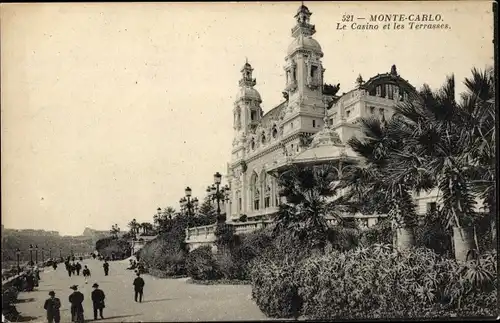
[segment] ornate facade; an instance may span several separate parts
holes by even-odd
[[[253,68],[247,61],[241,70],[238,93],[233,107],[234,121],[234,139],[232,145],[232,157],[227,170],[227,179],[231,189],[231,198],[225,209],[228,222],[236,223],[242,215],[246,215],[249,221],[265,219],[277,211],[279,203],[277,180],[272,174],[292,163],[317,162],[348,159],[357,159],[356,155],[345,144],[350,137],[360,135],[358,120],[363,117],[374,116],[381,118],[391,118],[393,106],[406,99],[416,89],[399,75],[394,65],[388,73],[380,74],[365,82],[360,75],[356,81],[356,87],[349,92],[337,95],[340,85],[333,86],[325,84],[322,58],[324,54],[320,45],[313,37],[316,31],[315,26],[309,22],[312,14],[306,6],[301,5],[295,16],[296,24],[291,30],[292,38],[285,59],[286,80],[284,82],[283,101],[265,114],[261,107],[262,99],[255,87],[257,83],[252,74]]]

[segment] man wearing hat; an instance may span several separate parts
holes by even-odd
[[[60,321],[60,310],[61,304],[60,299],[55,297],[55,292],[50,290],[49,294],[50,298],[45,301],[44,308],[46,310],[47,314],[47,319],[49,323],[59,323]]]
[[[69,296],[69,301],[71,304],[71,308],[72,322],[84,323],[84,311],[82,303],[83,303],[84,299],[84,295],[80,292],[78,290],[78,286],[76,285],[69,287],[75,291]]]
[[[105,304],[104,302],[105,296],[104,292],[100,289],[98,287],[100,286],[96,283],[95,282],[92,286],[94,289],[91,294],[91,297],[93,304],[94,320],[97,320],[97,314],[99,310],[100,318],[104,320],[103,313],[103,309],[105,308]]]

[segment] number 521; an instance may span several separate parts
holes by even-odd
[[[343,15],[342,18],[342,22],[352,22],[353,20],[353,15]]]

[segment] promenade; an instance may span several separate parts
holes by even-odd
[[[110,262],[110,275],[105,277],[102,267],[102,262],[90,259],[83,261],[82,265],[87,265],[91,271],[92,277],[86,285],[82,275],[69,277],[62,263],[55,272],[52,268],[46,268],[42,275],[39,287],[33,292],[19,294],[20,302],[15,306],[23,317],[27,318],[26,322],[46,322],[43,304],[50,290],[54,290],[62,302],[61,315],[61,322],[71,322],[68,298],[72,291],[69,287],[74,284],[78,285],[80,291],[85,295],[84,308],[86,321],[93,321],[93,314],[91,298],[92,284],[97,282],[106,295],[106,307],[104,311],[104,319],[99,322],[140,322],[205,321],[264,320],[265,316],[251,299],[251,288],[248,284],[243,286],[221,285],[198,285],[186,283],[187,278],[181,279],[162,279],[153,277],[146,274],[142,276],[145,281],[145,290],[143,303],[135,303],[132,283],[135,276],[134,272],[126,269],[128,262],[124,261]]]

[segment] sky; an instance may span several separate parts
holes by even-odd
[[[56,230],[65,235],[80,235],[86,227],[106,231],[116,222],[123,230],[133,217],[140,222],[151,221],[157,207],[178,206],[186,186],[191,186],[194,195],[203,198],[206,186],[213,184],[213,174],[218,171],[225,175],[230,155],[233,131],[232,110],[241,70],[246,58],[252,65],[265,112],[280,103],[285,85],[284,60],[300,2],[218,3],[1,4],[1,122],[2,224],[7,228],[26,228]],[[392,64],[396,64],[399,74],[418,88],[424,83],[436,88],[453,72],[461,91],[461,81],[469,75],[472,67],[484,68],[493,64],[493,23],[490,2],[463,2],[415,3],[305,2],[312,12],[311,21],[318,31],[313,37],[323,46],[326,83],[341,84],[341,93],[351,90],[359,73],[366,80],[379,73],[389,72]],[[379,13],[438,14],[452,27],[447,30],[335,30],[345,13],[360,17]]]

